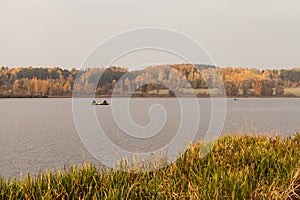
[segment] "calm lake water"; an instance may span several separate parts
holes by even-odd
[[[44,170],[48,168],[81,163],[86,160],[90,160],[96,164],[100,163],[90,155],[82,143],[75,128],[72,110],[72,99],[0,99],[0,175],[7,177],[18,177],[21,171],[25,174],[27,172],[36,173],[40,168]],[[291,135],[296,131],[300,130],[300,99],[288,98],[281,98],[277,99],[273,98],[254,99],[239,99],[239,101],[234,101],[231,99],[227,99],[227,107],[226,118],[223,129],[223,134],[240,132],[267,133],[286,135]],[[180,108],[176,99],[168,98],[167,99],[161,98],[158,99],[153,98],[149,99],[131,99],[130,104],[130,113],[133,120],[140,126],[147,126],[151,120],[148,112],[153,104],[161,104],[167,114],[167,118],[163,129],[157,137],[153,137],[151,144],[155,148],[166,143],[174,134],[178,130],[180,121]],[[99,106],[95,107],[96,115],[100,125],[105,133],[110,133],[111,140],[122,131],[115,122],[111,112],[112,108],[110,104],[109,106]],[[200,120],[198,132],[198,140],[207,130],[211,116],[210,114],[211,110],[210,99],[198,99],[200,107]],[[125,137],[120,136],[118,141],[120,146],[128,149],[133,148],[133,143]],[[190,120],[186,118],[182,120]],[[145,148],[150,148],[145,145]],[[105,155],[108,157],[112,155]]]

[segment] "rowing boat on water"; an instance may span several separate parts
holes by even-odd
[[[109,103],[105,100],[102,102],[97,102],[94,100],[93,99],[92,105],[109,105]]]

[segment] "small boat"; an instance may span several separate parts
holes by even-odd
[[[93,99],[92,105],[109,105],[109,103],[105,100],[102,102],[97,102],[94,100]]]

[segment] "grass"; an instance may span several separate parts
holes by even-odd
[[[300,88],[284,88],[285,94],[291,94],[295,96],[300,97]]]
[[[200,93],[209,95],[210,93],[210,92],[215,95],[217,95],[221,93],[221,92],[218,88],[214,88],[209,90],[207,89],[194,89],[194,92],[191,94],[196,94]],[[169,93],[169,89],[160,89],[159,91],[159,95],[168,95]],[[149,91],[150,96],[151,94],[153,95],[157,95],[157,90],[153,90]],[[190,90],[188,89],[186,89],[186,93],[190,92]],[[184,93],[184,91],[179,91],[182,92]]]
[[[214,88],[209,91],[208,89],[194,89],[194,94],[200,94],[198,93],[209,95],[211,91],[211,94],[216,96],[221,94],[221,92],[218,88]],[[300,87],[296,88],[284,88],[284,94],[287,95],[292,95],[296,97],[300,97]],[[167,89],[160,89],[159,91],[159,95],[167,95],[169,94],[169,90]],[[157,90],[150,90],[149,93],[149,95],[157,95]],[[249,92],[254,95],[255,94],[255,90],[253,89],[249,89]],[[239,89],[239,93],[240,95],[244,93],[243,92],[242,89]],[[143,92],[139,91],[136,91],[137,94],[141,94]],[[272,94],[275,95],[275,92]],[[273,90],[275,90],[274,87]]]
[[[0,179],[0,199],[295,199],[300,198],[300,133],[286,138],[257,135],[259,136],[244,135],[226,136],[216,141],[211,152],[202,158],[198,157],[202,146],[201,142],[193,145],[174,162],[162,169],[152,172],[136,173],[113,170],[106,171],[102,168],[96,167],[88,163],[78,166],[73,166],[69,169],[59,170],[55,173],[49,172],[42,172],[36,177],[29,175],[20,180],[16,179],[10,180]]]

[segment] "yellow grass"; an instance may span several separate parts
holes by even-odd
[[[286,94],[290,94],[294,95],[298,97],[300,97],[300,88],[286,88],[284,89],[285,93]]]

